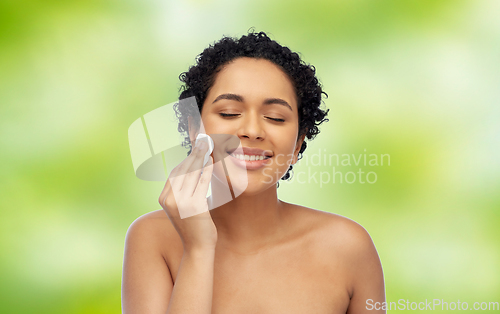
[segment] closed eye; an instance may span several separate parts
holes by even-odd
[[[220,116],[225,118],[229,118],[238,116],[241,114],[235,114],[223,113],[219,113]],[[284,121],[286,120],[277,118],[265,117],[268,119],[277,122],[281,122],[279,123],[286,122]]]
[[[223,113],[219,113],[221,117],[234,117],[240,115],[238,114],[233,114]]]
[[[278,122],[285,122],[285,120],[283,119],[275,118],[267,117],[268,119]]]

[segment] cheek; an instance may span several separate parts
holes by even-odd
[[[295,127],[288,127],[290,128],[285,128],[273,130],[269,132],[270,136],[277,147],[279,147],[280,152],[288,154],[293,154],[297,143],[297,135],[298,129]]]
[[[290,165],[293,161],[294,157],[294,153],[296,146],[296,138],[294,137],[287,137],[289,138],[284,138],[279,141],[275,142],[279,145],[276,150],[277,154],[276,159],[278,165]]]
[[[293,154],[289,153],[291,154],[280,154],[276,156],[276,164],[278,167],[279,168],[288,169],[288,168],[293,161]]]
[[[230,124],[228,123],[220,123],[220,118],[212,115],[208,115],[206,116],[202,116],[202,119],[206,134],[232,134],[231,130],[229,128]]]

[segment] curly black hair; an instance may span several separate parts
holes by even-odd
[[[265,32],[254,33],[251,29],[247,35],[238,38],[225,37],[207,48],[196,58],[196,65],[190,67],[188,71],[180,74],[179,78],[184,84],[180,89],[179,101],[194,96],[200,113],[209,90],[213,86],[218,72],[222,70],[225,65],[237,58],[246,57],[269,60],[281,68],[289,77],[294,87],[298,102],[299,126],[298,137],[304,135],[308,140],[312,140],[320,132],[318,126],[322,123],[328,121],[327,116],[329,110],[320,109],[322,102],[322,94],[328,97],[315,75],[315,68],[301,60],[299,54],[269,38]],[[188,134],[188,127],[187,118],[179,120],[178,131],[184,134]],[[299,151],[298,159],[300,159],[307,146],[305,139]],[[287,180],[291,178],[292,164],[281,180]],[[190,146],[189,134],[182,145]],[[178,105],[175,110],[185,111],[189,109]],[[187,117],[190,113],[177,116]]]

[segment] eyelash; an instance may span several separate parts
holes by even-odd
[[[220,117],[221,116],[225,118],[229,118],[234,117],[240,115],[238,114],[234,114],[220,113]],[[283,123],[281,122],[286,122],[284,121],[286,120],[282,119],[275,118],[265,117],[273,121]]]

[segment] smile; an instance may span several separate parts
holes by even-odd
[[[245,161],[257,161],[271,158],[267,156],[257,155],[255,155],[231,154],[231,156],[240,160]]]

